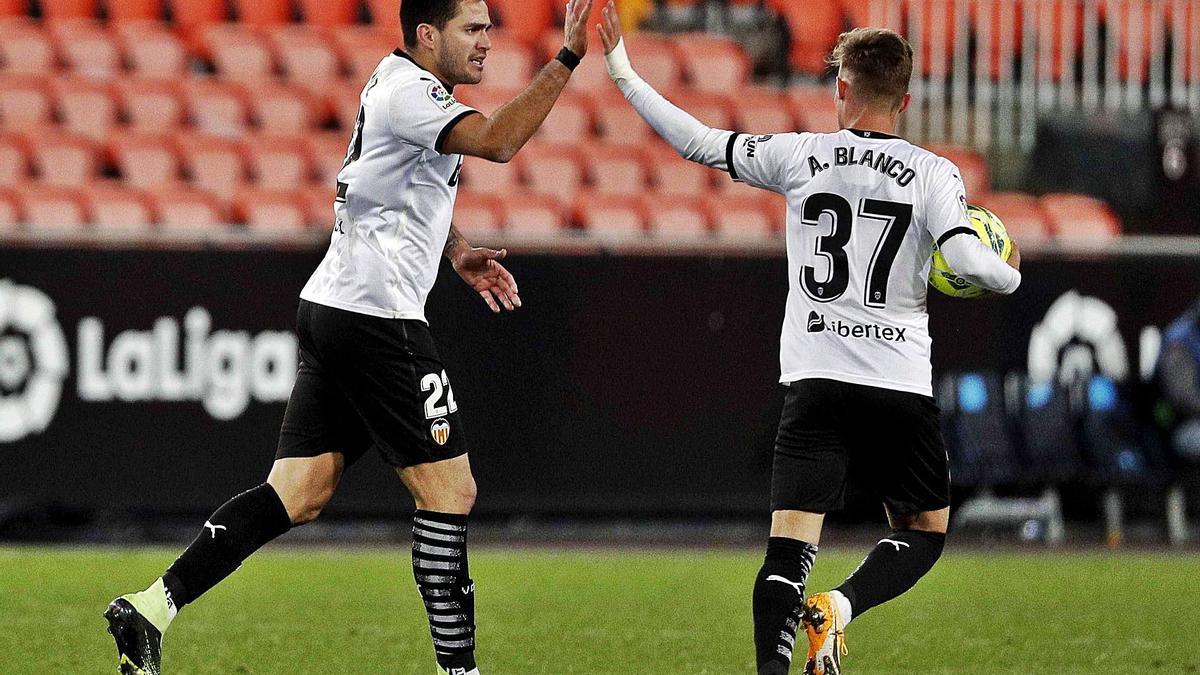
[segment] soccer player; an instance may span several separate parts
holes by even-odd
[[[615,10],[608,4],[600,28],[610,75],[639,114],[685,158],[729,173],[733,179],[786,195],[789,290],[781,339],[781,382],[788,387],[776,442],[772,481],[772,520],[766,555],[753,590],[754,633],[759,675],[788,673],[798,624],[804,624],[810,641],[805,673],[839,674],[843,627],[852,619],[910,589],[933,565],[943,550],[949,510],[948,463],[932,393],[926,294],[932,247],[936,244],[959,275],[988,290],[1008,295],[1020,285],[1018,253],[1006,264],[976,238],[968,223],[964,185],[954,164],[895,135],[899,115],[908,105],[913,51],[904,39],[888,29],[858,29],[842,34],[830,61],[837,67],[836,100],[840,132],[828,134],[794,133],[755,136],[708,128],[663,98],[638,76],[628,60]],[[805,581],[817,552],[824,514],[841,507],[848,465],[864,470],[884,503],[892,529],[840,588],[804,599]]]
[[[414,499],[412,566],[416,584],[426,607],[439,674],[476,675],[474,591],[467,558],[467,518],[476,496],[458,404],[423,314],[443,256],[494,312],[521,307],[517,284],[499,262],[507,252],[471,247],[450,223],[464,154],[505,163],[530,139],[548,114],[587,49],[586,23],[592,0],[567,2],[563,49],[524,90],[489,119],[454,99],[454,86],[481,82],[491,41],[489,12],[484,0],[403,0],[400,10],[404,48],[384,57],[362,91],[357,120],[336,188],[333,231],[328,252],[303,289],[298,314],[300,367],[283,420],[276,457],[266,482],[229,500],[212,514],[189,547],[149,589],[114,599],[105,614],[118,647],[121,673],[160,673],[161,637],[179,611],[237,569],[251,553],[295,526],[313,521],[331,497],[345,469],[373,446],[396,471]]]

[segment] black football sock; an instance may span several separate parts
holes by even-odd
[[[466,546],[468,516],[418,510],[414,513],[412,559],[414,577],[426,608],[437,662],[445,670],[460,668],[469,671],[476,667],[474,654],[475,646],[474,581],[470,578]]]
[[[264,483],[229,500],[211,515],[196,538],[162,576],[170,600],[179,608],[195,600],[237,569],[245,559],[262,546],[288,531],[292,524],[283,504],[273,487]]]
[[[818,550],[816,546],[799,540],[783,537],[770,537],[764,562],[757,576],[753,591],[753,611],[757,669],[758,675],[784,675],[788,672],[794,648],[806,581]]]
[[[849,600],[853,617],[857,618],[871,608],[895,598],[913,587],[934,565],[943,551],[946,535],[941,533],[911,530],[898,530],[879,542],[854,572],[837,589]]]

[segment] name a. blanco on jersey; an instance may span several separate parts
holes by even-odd
[[[836,146],[834,150],[834,156],[832,162],[822,162],[815,156],[809,156],[808,164],[812,177],[832,167],[857,166],[865,166],[892,178],[902,187],[907,187],[916,176],[916,172],[912,169],[905,166],[904,162],[883,152],[877,152],[869,148],[862,149],[851,146]]]
[[[260,402],[286,401],[294,383],[297,364],[297,340],[291,332],[267,331],[252,336],[248,331],[220,330],[211,333],[212,317],[205,308],[193,307],[183,319],[182,340],[180,322],[170,317],[158,318],[150,331],[127,330],[117,334],[105,350],[105,326],[99,317],[84,317],[78,325],[78,395],[84,401],[200,401],[211,416],[220,420],[230,420],[242,415],[252,398]]]

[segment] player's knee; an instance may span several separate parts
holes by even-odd
[[[285,501],[285,506],[294,527],[315,521],[333,496],[333,487],[322,489],[310,490],[293,495],[291,499]]]
[[[443,485],[437,491],[430,491],[419,495],[415,495],[418,509],[444,513],[466,514],[471,511],[475,503],[477,495],[477,487],[473,478],[469,475],[460,480],[456,480],[449,484]]]

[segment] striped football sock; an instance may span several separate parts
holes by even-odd
[[[414,515],[412,561],[415,580],[427,611],[433,644],[439,666],[449,672],[459,669],[469,671],[475,668],[474,581],[470,578],[466,546],[467,516],[418,510]]]

